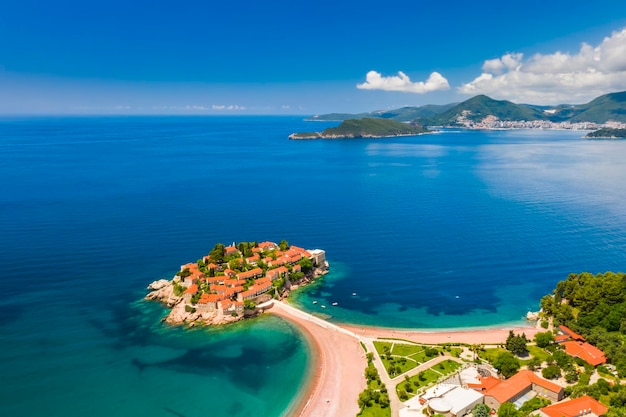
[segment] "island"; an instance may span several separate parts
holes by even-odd
[[[433,132],[414,122],[408,123],[404,123],[397,121],[388,119],[366,118],[344,120],[338,127],[328,128],[321,132],[310,132],[294,133],[289,136],[289,139],[297,140],[316,139],[341,139],[364,138],[379,138],[403,136],[412,136]]]
[[[595,139],[626,139],[626,128],[603,128],[598,130],[591,132],[584,136],[584,138]]]
[[[319,249],[309,250],[291,245],[283,239],[280,243],[268,242],[241,242],[227,246],[218,242],[207,255],[193,263],[184,264],[171,280],[162,279],[153,282],[147,287],[150,291],[144,299],[160,301],[172,309],[164,320],[171,324],[185,324],[192,326],[199,324],[218,325],[236,321],[253,316],[263,310],[262,304],[273,299],[281,299],[288,296],[291,290],[328,272],[329,266],[325,258],[325,252]]]

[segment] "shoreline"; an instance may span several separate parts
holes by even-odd
[[[311,352],[308,380],[304,382],[303,390],[292,402],[282,416],[307,417],[316,417],[322,415],[354,416],[360,411],[357,402],[359,393],[366,388],[364,373],[366,365],[365,353],[361,345],[362,340],[383,339],[401,339],[423,344],[445,344],[449,343],[476,344],[504,344],[511,330],[515,333],[525,333],[526,337],[532,339],[536,333],[544,330],[533,327],[499,325],[490,328],[422,330],[418,329],[399,329],[349,324],[337,324],[328,322],[286,302],[275,301],[267,312],[288,321],[297,327],[304,336]]]

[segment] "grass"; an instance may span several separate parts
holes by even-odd
[[[539,358],[542,362],[545,362],[551,354],[544,350],[544,349],[534,345],[528,345],[527,348],[531,357],[535,357]],[[529,361],[524,359],[523,363],[527,363]]]
[[[413,386],[414,392],[407,392],[410,399],[415,396],[419,390],[432,384],[438,380],[442,376],[430,369],[427,369],[419,374],[414,376],[409,379],[410,384]],[[396,391],[403,390],[405,389],[405,382],[399,382],[396,387]],[[423,380],[420,380],[419,375],[422,374]]]
[[[448,359],[430,368],[445,375],[451,374],[452,373],[461,367],[462,365],[455,361],[451,360]]]
[[[373,343],[379,355],[382,355],[384,351],[384,348],[385,346],[389,348],[389,350],[391,350],[393,343],[388,342],[384,342],[374,341]]]
[[[383,408],[378,404],[374,403],[372,406],[364,408],[362,412],[357,415],[363,417],[391,417],[391,412],[390,407]]]
[[[387,356],[381,356],[383,364],[388,374],[389,374],[389,370],[390,364],[397,368],[401,368],[394,375],[388,375],[393,378],[406,372],[420,365],[416,362],[411,360],[404,357],[391,357],[391,359],[387,359]]]
[[[396,343],[393,348],[392,353],[393,355],[404,356],[408,357],[413,354],[424,351],[424,347],[419,345],[399,343]]]
[[[501,353],[506,352],[506,349],[502,348],[489,348],[478,352],[479,357],[483,359],[488,361],[489,363],[493,363],[497,355]]]

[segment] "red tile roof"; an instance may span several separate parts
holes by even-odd
[[[592,366],[596,366],[602,364],[606,362],[606,358],[604,354],[601,350],[586,342],[568,341],[563,343],[566,353],[572,356],[581,358]]]
[[[581,415],[581,411],[585,411],[589,410],[599,416],[607,412],[608,411],[608,407],[600,403],[591,397],[587,396],[583,396],[578,398],[541,408],[540,411],[547,415],[549,417],[576,417]]]
[[[196,284],[192,284],[186,289],[184,293],[193,295],[193,294],[197,293],[198,289],[198,287]]]
[[[251,270],[237,274],[237,278],[240,280],[244,280],[255,277],[260,276],[263,274],[263,270],[260,268],[255,268]]]
[[[561,325],[560,327],[559,325],[559,330],[563,333],[570,336],[572,339],[577,340],[585,341],[585,339],[583,336],[576,333],[567,327],[563,325]]]
[[[279,246],[275,243],[267,241],[257,244],[259,245],[257,246],[263,250],[272,249],[277,247]]]
[[[541,378],[531,371],[527,370],[522,370],[508,379],[497,384],[486,390],[485,395],[494,397],[500,404],[506,402],[530,388],[535,384],[540,386],[550,391],[557,393],[563,390],[563,388],[557,384]]]

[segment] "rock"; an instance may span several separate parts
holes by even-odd
[[[170,284],[170,281],[165,279],[162,279],[155,281],[148,285],[147,289],[152,291],[159,290],[165,287]]]
[[[530,321],[535,321],[539,319],[539,314],[538,312],[534,312],[528,311],[526,317],[527,320]]]

